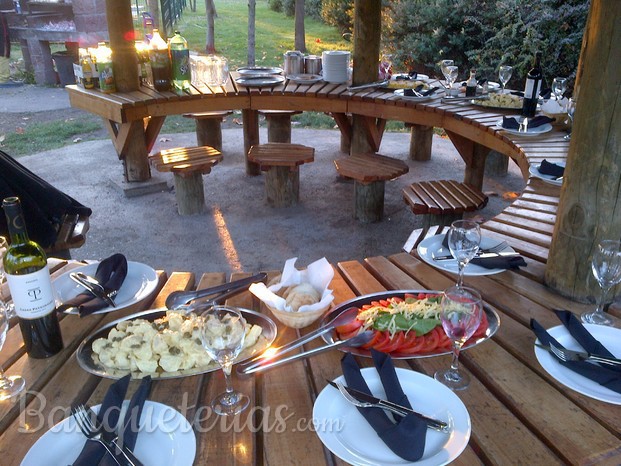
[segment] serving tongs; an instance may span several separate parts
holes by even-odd
[[[386,86],[389,82],[389,80],[381,80],[383,81],[378,81],[370,83],[355,86],[351,86],[347,87],[347,91],[352,92],[365,89],[372,88],[376,88]]]
[[[248,277],[213,287],[192,291],[176,291],[171,293],[166,299],[165,304],[168,309],[178,309],[188,305],[192,302],[200,299],[207,298],[214,295],[218,295],[207,301],[207,303],[215,304],[220,303],[229,298],[239,293],[248,289],[251,284],[259,282],[265,282],[267,275],[266,273],[259,273]]]
[[[331,331],[337,327],[344,325],[352,321],[356,318],[358,311],[357,307],[352,307],[340,313],[323,326],[275,350],[271,349],[254,358],[249,361],[236,365],[236,370],[239,375],[248,375],[259,372],[312,356],[333,349],[341,347],[358,347],[367,343],[373,336],[374,332],[370,331],[366,331],[346,340],[339,340],[333,343],[289,356],[281,359],[281,356]]]

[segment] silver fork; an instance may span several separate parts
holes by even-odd
[[[501,242],[489,248],[482,249],[480,250],[484,253],[498,253],[508,248],[508,243],[505,241],[501,241]]]
[[[570,361],[589,361],[602,363],[616,366],[621,364],[621,360],[614,358],[608,358],[591,354],[587,352],[580,352],[558,347],[551,342],[549,346],[551,352],[561,360],[565,362]]]
[[[109,444],[102,439],[102,432],[95,429],[87,412],[83,405],[79,405],[71,408],[72,414],[79,428],[86,437],[91,440],[97,441],[103,445],[106,450],[114,460],[117,465],[121,466],[120,462],[117,459]]]

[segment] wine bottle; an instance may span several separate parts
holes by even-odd
[[[532,69],[528,72],[525,86],[522,111],[522,115],[529,118],[535,116],[537,106],[543,78],[543,75],[541,67],[542,52],[538,51],[535,56],[535,61]]]
[[[466,87],[465,96],[468,97],[475,97],[477,88],[476,71],[475,69],[471,69],[469,78],[466,83]]]
[[[175,90],[182,91],[190,88],[190,82],[191,76],[188,44],[185,38],[181,35],[179,31],[175,31],[175,35],[171,39],[169,43],[169,51],[171,60],[173,84]]]
[[[171,64],[167,45],[159,33],[158,29],[153,29],[153,36],[150,42],[150,50],[149,54],[152,73],[153,83],[156,90],[161,91],[166,91],[170,90],[171,80]]]
[[[46,358],[56,354],[64,348],[58,319],[55,307],[55,300],[45,253],[37,243],[29,240],[19,199],[15,197],[4,198],[2,205],[7,219],[8,232],[11,240],[3,261],[8,283],[27,353],[31,358]]]

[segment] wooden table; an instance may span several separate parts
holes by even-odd
[[[501,328],[492,339],[461,354],[462,365],[474,378],[468,390],[457,393],[468,409],[472,422],[472,433],[468,447],[454,464],[544,465],[559,464],[621,464],[621,407],[593,400],[564,387],[549,376],[536,361],[533,349],[534,337],[528,327],[529,318],[535,318],[546,327],[559,325],[551,310],[558,307],[580,312],[585,308],[551,292],[538,282],[514,271],[486,277],[466,277],[466,283],[480,290],[487,304],[497,310],[501,317]],[[250,379],[234,381],[236,386],[251,397],[251,408],[239,416],[239,429],[224,428],[212,415],[200,424],[207,432],[197,434],[196,465],[213,464],[344,464],[325,448],[310,427],[314,400],[329,380],[340,375],[340,352],[334,351],[272,370]],[[47,360],[33,360],[24,355],[19,328],[10,329],[0,360],[8,375],[20,373],[26,380],[28,392],[22,396],[20,403],[0,402],[0,456],[4,465],[17,465],[45,430],[39,428],[41,419],[52,418],[56,423],[66,416],[70,405],[77,402],[100,403],[111,381],[93,376],[80,369],[73,354],[82,339],[105,323],[144,308],[162,306],[167,295],[174,290],[211,286],[227,279],[223,273],[206,273],[196,281],[191,273],[175,272],[169,275],[159,271],[160,286],[155,297],[127,311],[81,318],[66,315],[61,321],[66,350]],[[363,294],[392,289],[443,289],[453,284],[454,278],[432,268],[411,255],[401,253],[386,257],[371,257],[362,262],[346,261],[334,265],[335,277],[332,283],[336,304]],[[154,383],[150,399],[172,406],[192,421],[197,411],[223,389],[224,381],[220,371],[203,375]],[[449,356],[397,361],[397,366],[431,374],[449,364]],[[245,293],[230,299],[231,304],[270,313],[251,294]],[[296,338],[299,332],[279,326],[277,346]],[[75,265],[61,265],[57,273]],[[236,274],[229,279],[241,278],[242,274]],[[362,364],[369,365],[369,360],[363,358]],[[133,381],[130,392],[137,387]]]

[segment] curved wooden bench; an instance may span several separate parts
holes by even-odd
[[[364,223],[376,222],[382,219],[383,214],[385,187],[385,181],[394,179],[408,172],[409,168],[407,164],[400,160],[377,154],[355,154],[348,157],[337,159],[334,163],[337,171],[340,175],[354,180],[354,204],[353,217]]]

